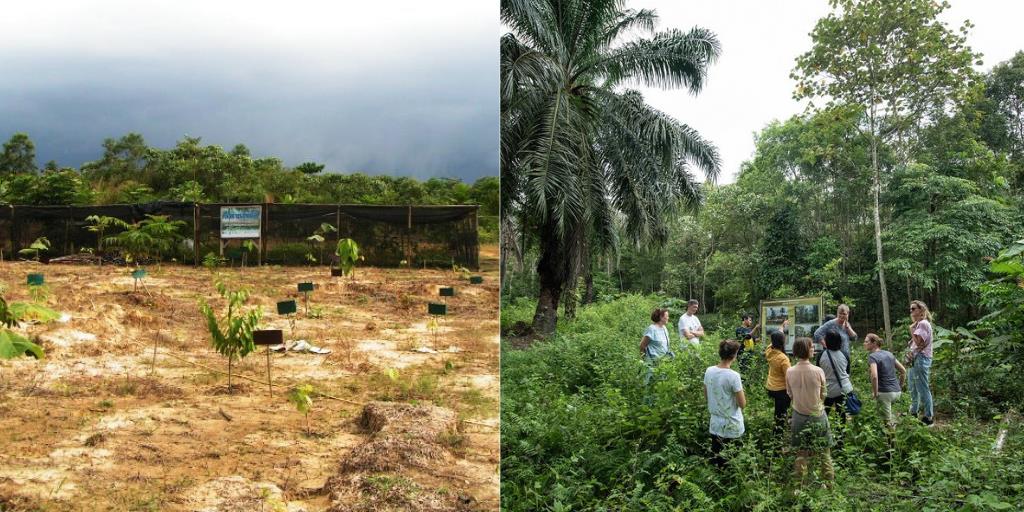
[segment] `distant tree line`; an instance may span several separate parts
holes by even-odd
[[[291,168],[276,157],[254,158],[246,146],[239,143],[228,151],[217,145],[203,145],[199,137],[185,137],[169,150],[148,146],[141,134],[130,133],[117,139],[109,138],[103,142],[103,155],[97,160],[83,164],[80,169],[62,167],[52,160],[38,169],[35,158],[35,146],[27,133],[14,133],[4,145],[0,158],[0,202],[10,204],[51,205],[137,203],[155,201],[317,203],[376,204],[481,204],[481,217],[496,217],[498,213],[498,177],[483,177],[471,184],[450,178],[432,178],[422,181],[410,177],[333,172],[325,172],[325,165],[309,161]]]

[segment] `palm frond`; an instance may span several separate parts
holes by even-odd
[[[577,75],[588,74],[607,77],[606,84],[612,86],[627,82],[653,87],[666,88],[685,88],[695,94],[701,90],[706,80],[708,67],[718,59],[721,53],[721,45],[716,36],[709,30],[697,27],[685,32],[673,29],[655,34],[652,38],[632,41],[580,67]]]

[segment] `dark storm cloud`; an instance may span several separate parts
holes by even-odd
[[[61,165],[77,167],[102,155],[102,139],[140,132],[151,147],[170,148],[185,135],[202,137],[203,142],[229,148],[242,142],[257,156],[275,156],[292,166],[309,160],[326,164],[328,170],[427,177],[448,176],[470,180],[498,173],[497,35],[468,44],[464,42],[428,49],[410,45],[404,57],[384,57],[375,62],[372,53],[359,58],[303,53],[202,52],[122,57],[19,52],[16,56],[0,51],[0,136],[4,141],[15,132],[27,132],[35,143],[38,165],[54,159]]]

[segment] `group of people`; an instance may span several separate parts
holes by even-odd
[[[770,334],[770,342],[764,352],[768,367],[765,389],[774,403],[774,434],[781,437],[789,424],[790,443],[797,452],[795,471],[801,480],[806,476],[809,460],[819,458],[822,476],[829,482],[834,479],[830,448],[836,444],[828,417],[833,411],[843,425],[847,419],[848,407],[860,408],[850,376],[851,344],[859,339],[850,322],[850,307],[840,304],[835,315],[815,330],[812,338],[804,337],[796,338],[791,350],[797,364],[792,364],[786,350],[787,322]],[[932,359],[932,329],[930,312],[923,302],[916,300],[910,303],[910,341],[902,363],[890,352],[883,349],[884,341],[874,332],[865,336],[862,347],[866,350],[872,398],[876,401],[881,416],[890,429],[896,425],[891,405],[900,398],[905,381],[909,377],[910,415],[918,416],[925,425],[932,426],[934,414],[929,382]],[[747,403],[740,373],[731,368],[743,350],[750,354],[756,330],[749,315],[743,315],[743,325],[735,330],[739,340],[727,339],[719,344],[720,363],[707,369],[704,376],[704,390],[709,409],[712,446],[712,462],[720,466],[725,463],[720,454],[725,446],[742,438],[745,430],[743,411]],[[659,308],[650,315],[653,322],[645,332],[641,342],[641,350],[650,369],[662,358],[675,356],[670,349],[667,327],[669,312]],[[680,336],[686,343],[698,345],[705,332],[696,316],[699,302],[691,299],[678,323]],[[647,384],[653,372],[648,370]]]

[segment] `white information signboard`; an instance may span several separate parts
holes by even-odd
[[[223,206],[220,213],[221,239],[256,239],[260,238],[261,227],[262,207],[257,205],[255,206]]]

